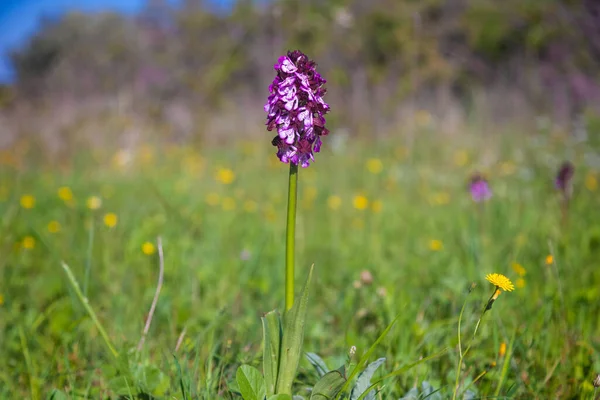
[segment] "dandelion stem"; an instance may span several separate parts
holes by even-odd
[[[298,170],[298,166],[290,161],[288,196],[287,222],[286,235],[286,261],[285,284],[285,307],[286,311],[292,308],[294,300],[294,276],[295,254],[295,232],[296,214],[297,192]]]

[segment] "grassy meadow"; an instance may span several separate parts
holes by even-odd
[[[495,288],[484,277],[495,272],[508,276],[516,290],[501,294],[484,318],[459,374],[461,398],[594,399],[593,380],[600,371],[600,169],[597,145],[556,132],[486,136],[441,136],[426,128],[412,136],[373,140],[346,138],[332,130],[311,168],[300,169],[296,242],[296,289],[300,288],[312,263],[316,267],[310,294],[304,351],[318,353],[332,370],[363,355],[396,315],[400,317],[369,359],[386,358],[378,377],[428,356],[438,356],[380,384],[376,399],[399,399],[427,381],[436,391],[427,399],[452,399],[458,363],[458,325],[462,307],[461,340],[468,344],[481,311]],[[283,306],[284,262],[288,166],[279,162],[266,132],[263,140],[232,143],[226,147],[195,148],[148,143],[134,151],[87,152],[60,163],[42,163],[24,141],[17,150],[3,151],[0,163],[0,399],[114,399],[119,398],[232,399],[236,369],[242,362],[261,368],[261,314]],[[573,194],[566,219],[561,216],[560,197],[553,184],[558,167],[567,158],[574,163]],[[114,357],[60,265],[67,263],[119,356]],[[470,175],[478,170],[486,175],[494,194],[488,202],[474,204],[467,189]],[[164,253],[164,278],[148,334],[140,352],[136,351],[156,291],[160,265],[158,236]],[[318,376],[309,362],[302,360],[295,393],[307,397]],[[125,364],[131,375],[118,373]]]

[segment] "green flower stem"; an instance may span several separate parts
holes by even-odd
[[[295,233],[296,213],[297,193],[298,171],[298,166],[290,162],[288,197],[287,222],[286,235],[286,261],[285,284],[285,307],[286,311],[292,308],[294,301],[294,276],[295,254]]]

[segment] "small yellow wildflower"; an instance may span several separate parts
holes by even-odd
[[[246,200],[243,205],[244,211],[251,213],[256,211],[257,209],[257,204],[255,201],[251,200]]]
[[[220,200],[220,198],[218,194],[214,192],[210,192],[206,197],[206,203],[210,205],[211,206],[215,206],[219,204]]]
[[[374,213],[378,213],[382,211],[383,207],[383,204],[381,200],[376,200],[371,203],[371,208]]]
[[[104,223],[107,227],[112,228],[116,226],[118,221],[118,216],[114,213],[111,212],[104,215],[103,219]]]
[[[443,244],[440,240],[436,240],[434,239],[430,241],[429,245],[429,249],[432,251],[439,251],[443,249]]]
[[[495,273],[490,274],[486,275],[486,280],[487,280],[492,284],[496,286],[496,287],[505,291],[510,291],[514,290],[514,287],[510,279],[505,276],[501,274]]]
[[[230,169],[226,168],[219,168],[215,176],[215,179],[219,182],[223,184],[230,184],[235,180],[235,176],[234,172]]]
[[[35,239],[31,236],[27,236],[23,238],[22,243],[22,247],[29,250],[34,248],[36,243]]]
[[[524,279],[522,278],[518,278],[515,283],[515,286],[520,289],[525,287],[526,283]]]
[[[415,117],[415,121],[418,127],[423,128],[428,127],[432,124],[433,120],[433,118],[430,112],[426,110],[422,109],[416,112]]]
[[[331,195],[327,200],[327,203],[328,207],[332,210],[336,210],[341,206],[342,202],[342,200],[340,196],[335,195]]]
[[[225,211],[231,211],[235,210],[236,206],[236,202],[235,201],[232,197],[225,197],[223,200],[222,205],[222,209]]]
[[[585,180],[585,185],[588,190],[593,192],[597,190],[598,186],[598,181],[594,173],[590,172],[586,175]]]
[[[23,195],[20,200],[20,202],[21,206],[25,209],[30,209],[34,208],[35,204],[35,197],[31,195]]]
[[[54,221],[50,221],[47,226],[47,230],[51,233],[56,233],[60,231],[61,227],[60,223],[58,221],[52,220]]]
[[[469,156],[467,151],[465,150],[459,150],[461,151],[457,151],[454,155],[454,161],[455,165],[460,166],[465,166],[469,161]]]
[[[353,207],[359,210],[363,210],[367,208],[369,204],[368,200],[365,196],[361,195],[356,195],[353,200]]]
[[[146,242],[142,244],[142,252],[146,255],[150,255],[154,254],[156,250],[154,244],[150,242]]]
[[[505,342],[500,343],[499,352],[498,354],[500,358],[504,357],[506,353],[507,346]]]
[[[59,198],[65,202],[69,202],[73,199],[73,195],[72,191],[69,187],[65,186],[63,186],[58,189],[57,193]]]
[[[546,266],[547,265],[552,265],[554,263],[554,259],[552,255],[547,255],[545,259]]]
[[[91,196],[87,199],[86,204],[88,209],[89,208],[91,210],[96,210],[100,208],[102,204],[102,201],[100,197],[96,196]]]
[[[383,164],[381,160],[376,158],[369,158],[366,163],[366,167],[369,172],[373,174],[378,174],[382,172],[383,168]]]
[[[502,175],[507,176],[514,174],[516,172],[517,168],[514,162],[510,161],[505,161],[507,162],[503,162],[500,166],[501,172]]]
[[[522,277],[526,275],[526,271],[524,267],[518,263],[514,262],[511,264],[513,271]]]

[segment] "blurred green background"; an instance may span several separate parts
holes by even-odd
[[[240,363],[260,364],[260,315],[282,305],[287,166],[277,161],[263,110],[277,57],[298,47],[316,61],[327,85],[329,135],[311,167],[300,171],[297,241],[297,283],[303,281],[311,264],[316,264],[305,350],[319,353],[333,369],[343,364],[352,345],[362,354],[397,313],[401,318],[375,353],[386,358],[385,372],[448,348],[446,354],[387,382],[378,398],[398,399],[428,380],[443,399],[451,397],[457,362],[457,320],[464,301],[463,339],[470,337],[479,313],[494,289],[483,277],[496,271],[515,282],[516,291],[502,294],[484,321],[460,373],[462,386],[476,397],[594,399],[593,379],[600,370],[599,268],[600,90],[600,8],[596,1],[426,0],[236,2],[223,12],[192,0],[176,4],[151,0],[138,14],[74,13],[44,20],[38,33],[10,55],[17,75],[0,89],[0,389],[0,398],[115,398],[139,393],[142,398],[236,398],[228,388]],[[60,266],[61,259],[70,266],[120,354],[129,354],[132,379],[125,384],[100,336],[69,285]],[[134,352],[157,286],[159,235],[165,252],[165,277],[153,322],[141,355]],[[554,187],[554,176],[565,159],[576,165],[567,220],[561,217],[561,195]],[[486,175],[494,195],[487,203],[472,203],[467,182],[475,171]],[[302,363],[296,391],[303,396],[316,377],[309,363]]]

